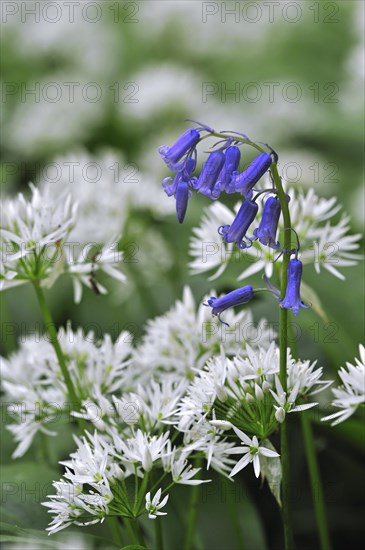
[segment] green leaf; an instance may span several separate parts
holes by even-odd
[[[280,493],[281,489],[281,484],[282,474],[280,457],[273,458],[260,455],[261,474],[263,481],[266,479],[268,483],[269,487],[280,508],[282,506]],[[264,439],[262,443],[264,447],[266,447],[273,451],[277,451],[268,439]]]
[[[124,547],[120,550],[147,550],[147,548],[143,546],[137,545],[129,545]]]
[[[307,284],[302,280],[301,285],[301,295],[302,299],[306,304],[311,305],[312,308],[318,315],[323,321],[324,323],[328,323],[328,318],[326,313],[323,308],[322,304],[317,294],[312,287]]]

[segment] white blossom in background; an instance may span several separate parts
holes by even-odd
[[[70,235],[70,239],[81,244],[90,243],[106,243],[114,236],[120,234],[124,226],[128,212],[129,200],[129,182],[133,183],[139,190],[138,168],[133,164],[129,164],[124,160],[122,155],[112,150],[106,150],[94,155],[82,150],[53,158],[39,174],[38,178],[40,189],[49,188],[53,198],[57,200],[61,191],[67,191],[79,206],[77,223]]]
[[[23,5],[3,24],[4,38],[7,42],[7,50],[15,66],[19,63],[21,68],[27,63],[32,65],[32,79],[17,83],[19,100],[13,106],[9,101],[4,110],[4,129],[7,134],[7,145],[15,153],[30,158],[48,151],[52,152],[61,150],[86,139],[106,117],[108,105],[118,101],[113,86],[117,80],[116,75],[123,57],[123,36],[112,22],[112,13],[108,19],[104,16],[92,21],[96,9],[102,8],[96,3],[88,9],[81,3],[76,5],[44,6],[37,2],[27,2],[27,8],[35,12],[33,16],[22,17]],[[49,17],[57,15],[57,20],[49,20],[48,11]]]
[[[95,273],[100,270],[121,282],[127,280],[120,270],[123,254],[118,251],[118,237],[103,247],[98,247],[96,243],[90,243],[80,248],[80,243],[70,240],[70,233],[78,224],[77,204],[66,191],[57,198],[51,190],[53,185],[49,183],[41,190],[30,184],[31,200],[26,199],[22,193],[17,198],[4,200],[1,204],[3,216],[0,233],[1,243],[2,267],[0,273],[0,289],[5,290],[14,286],[28,282],[36,282],[45,287],[51,287],[61,274],[69,274],[74,281],[76,302],[81,299],[81,285],[84,284],[96,292],[101,293],[107,291],[96,280]],[[78,248],[78,254],[75,258],[75,247]],[[97,248],[92,255],[94,244]]]
[[[345,278],[338,268],[356,265],[362,256],[356,252],[359,247],[360,234],[349,235],[349,217],[343,215],[340,220],[331,224],[330,220],[338,214],[342,207],[336,203],[336,198],[327,199],[318,197],[312,188],[305,192],[289,189],[287,193],[291,198],[290,203],[291,221],[296,230],[301,243],[300,256],[304,264],[313,264],[318,274],[321,267],[341,279]],[[213,269],[217,270],[210,279],[218,277],[226,268],[230,262],[239,262],[243,265],[250,264],[239,276],[238,280],[244,279],[263,270],[267,277],[271,277],[273,270],[273,263],[278,253],[256,241],[252,246],[242,251],[229,248],[222,240],[218,234],[217,230],[219,226],[232,223],[240,205],[236,205],[233,212],[226,207],[218,203],[214,203],[205,209],[200,226],[193,230],[193,236],[190,243],[190,254],[192,258],[190,265],[192,273],[197,274]],[[257,217],[251,229],[251,233],[259,225],[262,209],[261,203]],[[279,223],[279,229],[282,229],[282,216]],[[293,235],[292,241],[294,249],[295,239]],[[276,262],[281,262],[283,258],[278,258]]]
[[[346,361],[346,368],[342,367],[338,373],[341,380],[342,384],[336,388],[331,389],[335,398],[331,404],[340,410],[321,419],[324,421],[332,421],[332,425],[338,424],[344,421],[354,414],[359,407],[365,403],[365,349],[363,345],[359,345],[359,358],[355,357],[355,365]]]

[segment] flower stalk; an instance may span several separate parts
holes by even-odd
[[[42,289],[36,280],[33,284],[37,297],[44,321],[47,332],[57,357],[62,374],[67,390],[68,396],[75,410],[80,411],[80,401],[77,396],[72,380],[67,367],[66,360],[58,340],[54,322]],[[80,425],[83,429],[85,427],[85,423],[83,419],[79,419]]]
[[[287,422],[281,423],[281,447],[282,483],[282,512],[284,532],[284,542],[286,550],[293,550],[294,544],[290,505],[290,478],[289,455],[287,428]],[[277,168],[277,164],[273,163],[271,167],[271,171],[281,206],[284,223],[284,250],[281,274],[281,299],[284,299],[287,287],[287,272],[290,258],[291,240],[291,221],[288,203]],[[288,336],[288,310],[280,307],[279,322],[280,372],[279,377],[284,392],[287,392],[287,358]]]

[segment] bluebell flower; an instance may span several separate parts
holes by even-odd
[[[310,306],[305,305],[302,301],[300,295],[300,287],[302,272],[302,262],[296,259],[292,259],[289,263],[287,272],[288,280],[285,298],[279,301],[282,308],[288,309],[292,309],[295,315],[298,315],[300,308],[309,308]]]
[[[242,305],[248,302],[253,299],[254,295],[253,287],[248,285],[237,289],[219,298],[214,297],[210,297],[210,298],[205,305],[212,307],[212,313],[214,316],[218,316],[218,319],[225,324],[220,317],[221,313],[227,309],[238,305]]]
[[[252,198],[252,189],[259,180],[266,172],[269,168],[272,163],[272,159],[270,155],[264,152],[255,158],[247,168],[241,173],[237,174],[233,176],[233,183],[236,191],[242,192],[245,198]]]
[[[162,158],[169,168],[173,171],[179,170],[182,167],[179,163],[184,155],[194,150],[194,149],[200,138],[199,131],[193,128],[192,129],[188,129],[185,133],[181,135],[175,143],[170,147],[166,146],[162,146],[159,148],[159,152]]]
[[[255,238],[259,240],[263,245],[266,245],[276,250],[280,249],[280,243],[276,239],[278,224],[281,212],[281,208],[280,201],[275,197],[269,197],[266,201],[264,207],[261,220],[258,228],[255,229],[253,233]]]
[[[225,158],[223,152],[219,151],[215,151],[210,154],[202,169],[201,173],[197,181],[194,186],[200,193],[212,198],[212,192],[224,164]]]
[[[179,223],[182,223],[184,219],[187,207],[188,199],[191,197],[192,193],[189,189],[189,185],[192,186],[196,178],[190,176],[195,169],[196,161],[192,158],[188,158],[184,167],[176,174],[172,184],[167,184],[172,178],[165,178],[162,183],[165,191],[168,196],[175,196],[176,202],[176,213]]]
[[[232,176],[234,172],[236,172],[239,166],[241,155],[240,149],[235,146],[231,146],[226,149],[225,154],[225,159],[223,167],[219,175],[216,183],[212,192],[213,198],[218,198],[223,191],[230,194],[236,192],[235,186],[232,183]]]
[[[249,227],[254,220],[258,210],[258,204],[252,201],[245,200],[241,206],[232,224],[232,225],[219,226],[218,233],[222,236],[224,241],[228,243],[234,242],[242,249],[247,247],[247,243],[243,240]]]

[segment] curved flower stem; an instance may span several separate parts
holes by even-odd
[[[289,454],[287,432],[287,422],[281,423],[281,452],[282,478],[282,513],[283,521],[285,550],[292,550],[294,546],[290,504],[290,479]],[[287,200],[277,168],[277,164],[273,163],[270,168],[277,191],[277,195],[280,201],[284,223],[284,250],[281,275],[281,299],[285,297],[287,282],[287,271],[290,258],[290,253],[286,252],[291,249],[291,222],[289,209]],[[280,327],[279,331],[280,359],[280,369],[279,376],[284,392],[287,392],[287,358],[288,336],[288,320],[287,309],[280,308],[279,321]]]
[[[200,142],[207,138],[212,137],[217,137],[223,139],[231,138],[232,137],[237,141],[251,146],[261,152],[261,153],[266,151],[256,143],[246,139],[239,135],[232,135],[228,132],[224,132],[224,133],[213,131],[214,132],[210,132],[204,136],[200,139]]]
[[[191,489],[190,497],[188,518],[187,519],[186,534],[184,550],[193,550],[194,546],[194,539],[196,532],[196,526],[198,511],[198,504],[200,492],[200,485],[194,485]],[[202,458],[198,457],[195,462],[194,468],[200,468],[202,465]]]
[[[78,398],[70,375],[67,367],[66,360],[59,343],[57,335],[56,328],[42,290],[40,286],[35,281],[33,285],[38,299],[38,300],[43,317],[46,329],[50,339],[50,341],[55,351],[62,374],[67,390],[68,396],[72,405],[76,410],[80,410],[80,402]],[[83,419],[78,419],[81,428],[85,428],[86,425]]]

